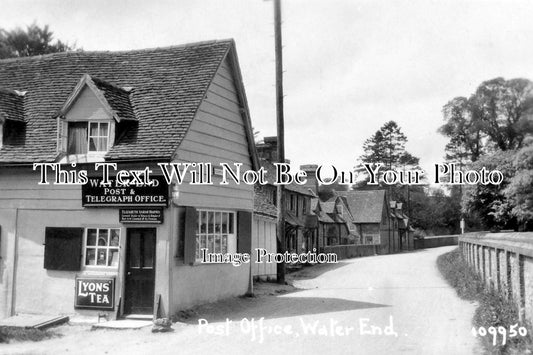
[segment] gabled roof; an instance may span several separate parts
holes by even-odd
[[[3,119],[21,122],[25,122],[24,117],[24,93],[14,90],[8,90],[0,88],[0,124]]]
[[[118,122],[119,122],[123,119],[128,120],[137,120],[130,103],[129,95],[131,90],[126,90],[100,79],[94,78],[87,74],[84,74],[60,110],[59,115],[64,116],[76,101],[82,90],[86,87],[92,91],[106,112]]]
[[[219,67],[226,58],[230,61],[235,77],[235,82],[239,96],[249,145],[250,154],[254,168],[258,167],[246,100],[239,69],[233,40],[221,40],[162,48],[115,52],[73,52],[57,53],[41,56],[0,60],[0,87],[26,91],[24,117],[28,125],[23,146],[5,146],[0,149],[0,163],[27,163],[53,161],[58,158],[57,147],[57,126],[55,118],[84,74],[89,74],[96,86],[102,93],[111,108],[123,119],[135,117],[138,121],[134,129],[128,130],[115,144],[106,155],[105,160],[171,160],[175,155]],[[134,87],[128,96],[123,88]],[[130,108],[126,104],[126,97],[130,102]]]
[[[365,190],[363,191],[335,191],[336,194],[340,196],[345,197],[353,217],[354,223],[381,223],[383,210],[386,206],[385,194],[385,190]]]
[[[318,220],[319,221],[323,223],[337,223],[325,212],[324,207],[324,202],[320,201],[320,199],[318,198],[312,198],[311,201],[311,213],[317,216]]]

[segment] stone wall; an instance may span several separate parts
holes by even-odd
[[[458,245],[458,235],[448,235],[446,236],[440,236],[428,237],[421,239],[414,239],[414,249],[421,249],[437,247],[453,245]]]

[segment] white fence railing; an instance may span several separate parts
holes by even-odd
[[[518,306],[520,322],[526,320],[531,324],[533,320],[533,233],[490,233],[482,232],[465,234],[459,237],[459,245],[464,256],[468,263],[480,276],[487,287],[499,293],[504,297],[514,302]]]

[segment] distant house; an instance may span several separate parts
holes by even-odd
[[[276,187],[272,185],[260,185],[255,185],[253,225],[252,232],[252,245],[253,259],[256,260],[257,256],[256,248],[263,248],[272,253],[276,253],[278,250],[277,225],[277,200]],[[256,279],[269,280],[276,280],[277,276],[277,267],[275,263],[270,263],[264,262],[260,263],[252,262],[252,274]]]
[[[345,199],[350,209],[358,233],[361,239],[361,244],[366,245],[376,245],[378,253],[382,254],[393,253],[399,251],[398,233],[392,223],[398,219],[391,220],[391,216],[387,200],[386,194],[384,190],[368,190],[358,191],[336,191],[335,193]]]
[[[255,208],[257,216],[254,220],[257,226],[256,232],[254,232],[253,245],[252,250],[263,245],[268,245],[273,249],[275,234],[264,232],[264,230],[275,231],[275,225],[277,218],[273,219],[277,201],[277,188],[273,183],[275,180],[275,173],[276,169],[273,163],[278,161],[277,156],[277,137],[265,137],[263,143],[256,144],[257,151],[260,158],[260,164],[267,172],[266,178],[269,183],[265,185],[256,185]],[[316,234],[315,225],[309,217],[310,213],[311,198],[316,197],[310,189],[294,183],[285,185],[285,200],[286,206],[284,218],[285,220],[285,250],[289,252],[299,253],[312,251],[312,246],[316,244],[317,239]],[[262,276],[259,269],[254,272],[254,276]],[[264,221],[266,214],[271,218],[268,222]],[[279,251],[279,247],[277,249],[271,252]]]
[[[318,249],[322,252],[332,252],[336,253],[339,259],[355,257],[359,256],[372,255],[376,253],[376,247],[374,244],[366,245],[361,245],[361,238],[346,199],[340,196],[336,196],[324,202],[316,198],[312,199],[312,211],[317,221],[318,226],[317,230],[318,234]]]
[[[250,252],[254,195],[253,186],[231,183],[223,186],[217,173],[212,173],[213,185],[192,185],[189,174],[182,184],[166,182],[157,163],[241,163],[243,170],[259,169],[247,103],[234,42],[225,40],[154,49],[114,52],[71,52],[24,58],[0,60],[0,252],[0,318],[19,313],[77,314],[95,318],[104,311],[112,318],[135,314],[169,317],[180,309],[226,297],[246,294],[250,287],[250,265],[208,264],[202,262],[202,249],[215,253]],[[74,172],[87,171],[92,184],[63,185],[59,184],[39,185],[39,173],[31,168],[36,162],[61,164],[59,168]],[[148,168],[154,172],[150,184],[134,183],[125,188],[112,174],[112,188],[106,190],[101,183],[101,171],[95,172],[95,162],[116,163],[119,170],[138,171]]]
[[[390,201],[390,208],[394,226],[394,230],[398,235],[399,250],[413,250],[414,248],[413,230],[410,224],[409,217],[404,213],[403,208],[403,203],[398,202],[394,201]]]

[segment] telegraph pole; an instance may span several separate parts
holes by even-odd
[[[277,129],[277,148],[278,162],[285,163],[284,136],[284,117],[283,94],[283,75],[282,52],[281,12],[281,0],[274,0],[275,45],[276,71],[276,107]],[[277,212],[278,216],[277,229],[277,233],[280,243],[279,252],[284,254],[286,250],[285,225],[285,211],[286,207],[285,202],[284,186],[281,184],[277,184]],[[285,263],[277,263],[277,275],[278,283],[285,284],[285,279],[286,267]]]

